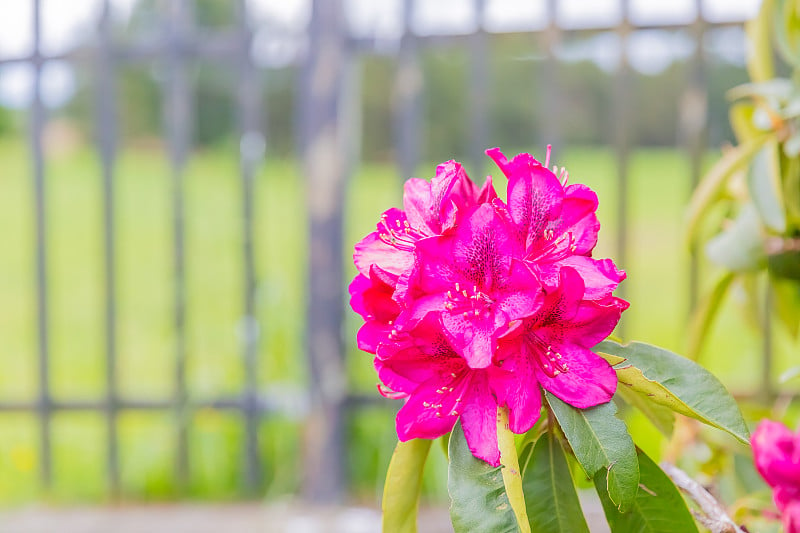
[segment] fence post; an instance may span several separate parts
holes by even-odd
[[[172,178],[172,193],[174,284],[174,322],[176,335],[175,350],[175,409],[177,436],[176,469],[179,491],[183,491],[188,484],[189,472],[188,431],[189,415],[187,411],[188,397],[186,382],[187,337],[186,326],[187,293],[185,247],[185,194],[184,171],[191,147],[191,112],[192,108],[190,82],[187,72],[187,43],[191,16],[190,7],[185,0],[175,0],[164,5],[167,14],[165,30],[167,49],[164,108]]]
[[[679,130],[681,138],[688,153],[690,161],[690,189],[689,194],[691,195],[699,183],[702,172],[702,160],[706,147],[708,102],[707,89],[707,81],[705,73],[705,60],[703,48],[705,31],[705,26],[702,9],[702,0],[695,0],[697,17],[692,28],[693,36],[695,43],[695,50],[689,66],[689,79],[680,104],[680,125]],[[690,251],[688,309],[690,313],[695,311],[699,290],[699,281],[700,267],[697,246],[691,243]]]
[[[618,69],[614,81],[613,116],[610,121],[615,125],[614,138],[617,168],[617,215],[616,219],[617,229],[617,248],[615,262],[624,268],[627,264],[628,241],[630,234],[628,227],[629,221],[629,192],[628,163],[630,151],[631,107],[631,70],[628,59],[628,38],[631,31],[631,26],[629,20],[629,0],[621,0],[622,20],[618,29],[620,52],[620,59]],[[620,296],[624,296],[627,288],[623,282],[617,291]],[[622,336],[624,332],[624,317],[617,329],[618,334]]]
[[[474,0],[474,7],[477,26],[475,32],[469,37],[470,67],[469,96],[470,100],[470,144],[471,172],[476,180],[482,180],[486,159],[483,151],[488,148],[487,144],[488,134],[488,89],[488,68],[487,33],[484,28],[484,18],[485,0]]]
[[[314,0],[309,31],[310,44],[303,74],[301,118],[303,167],[306,179],[309,226],[309,261],[306,318],[306,347],[310,373],[312,410],[305,435],[304,495],[309,500],[321,502],[342,501],[345,486],[344,405],[346,386],[342,332],[343,318],[343,205],[347,176],[344,142],[339,124],[343,70],[346,64],[344,44],[344,24],[341,0]]]
[[[240,171],[242,183],[242,255],[244,283],[242,332],[243,336],[243,356],[245,375],[245,390],[243,394],[242,407],[245,423],[245,446],[244,455],[246,492],[250,495],[256,494],[261,485],[261,466],[258,436],[260,417],[258,398],[258,362],[259,328],[256,312],[257,281],[255,259],[254,213],[255,174],[265,154],[265,138],[261,126],[260,83],[251,58],[252,31],[249,24],[246,0],[238,0],[238,27],[240,47],[237,53],[239,64],[239,79],[237,98],[240,139]]]
[[[34,174],[34,225],[36,234],[35,249],[37,296],[38,370],[39,397],[37,404],[40,427],[41,480],[45,490],[52,488],[52,459],[51,432],[52,398],[50,388],[49,365],[49,327],[47,237],[47,206],[43,141],[43,132],[46,118],[42,97],[42,68],[44,63],[41,52],[41,0],[33,0],[33,37],[34,83],[29,128],[32,162]]]
[[[414,0],[403,0],[404,24],[400,45],[393,88],[392,103],[396,143],[398,152],[397,157],[401,175],[401,180],[405,180],[414,175],[416,167],[419,162],[421,99],[423,82],[421,68],[419,63],[417,39],[411,28]]]
[[[102,12],[98,27],[99,41],[95,86],[96,94],[96,142],[99,149],[102,170],[103,198],[104,283],[105,293],[106,425],[108,434],[107,449],[108,484],[113,497],[118,497],[120,493],[119,449],[117,419],[119,404],[117,385],[117,344],[116,299],[115,193],[113,168],[116,146],[115,95],[113,56],[111,34],[111,8],[109,0],[105,0],[102,7]]]
[[[542,75],[539,77],[542,89],[541,110],[544,124],[538,124],[536,128],[539,145],[536,149],[536,153],[542,154],[548,144],[553,145],[558,155],[562,142],[562,129],[560,125],[563,107],[558,80],[558,60],[555,54],[555,48],[561,40],[561,30],[558,25],[557,14],[557,0],[547,0],[547,9],[549,21],[548,26],[542,31],[541,36],[544,47],[545,56]]]

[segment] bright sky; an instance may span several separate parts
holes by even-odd
[[[92,34],[102,0],[42,0],[42,47],[45,54],[64,53]],[[275,29],[280,28],[290,34],[301,33],[308,21],[311,0],[249,0],[250,7],[259,25],[269,23],[272,31],[265,31],[261,47],[257,36],[256,52],[268,56],[263,62],[267,64],[281,63],[280,56],[287,57],[287,43],[274,41]],[[419,34],[454,34],[471,32],[477,25],[474,0],[416,0],[412,28]],[[389,42],[395,41],[402,31],[402,0],[343,0],[351,29],[356,35],[376,35]],[[539,29],[548,23],[544,0],[485,0],[485,29],[496,32]],[[0,57],[24,56],[32,51],[32,0],[0,0]],[[620,0],[558,0],[557,21],[562,27],[595,27],[613,24],[622,17]],[[684,23],[696,18],[696,0],[629,0],[630,19],[635,23]],[[31,71],[25,64],[0,68],[0,104],[16,107],[28,105],[31,83]],[[72,95],[75,82],[71,66],[49,62],[44,75],[43,90],[47,105],[58,106]],[[707,19],[714,21],[747,19],[756,13],[760,0],[702,0],[702,8]],[[673,42],[656,34],[643,34],[638,45],[630,48],[672,60],[687,54],[685,43]],[[111,0],[115,16],[125,19],[136,0]],[[614,68],[602,62],[617,55],[611,48],[608,53],[587,49],[588,57],[605,68]],[[644,68],[653,67],[652,58],[644,57],[641,62]],[[632,57],[635,67],[638,59]]]

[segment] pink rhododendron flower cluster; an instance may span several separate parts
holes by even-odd
[[[535,424],[541,411],[541,387],[573,406],[584,408],[610,401],[618,381],[610,364],[589,350],[612,331],[628,303],[611,295],[625,275],[610,261],[591,258],[599,227],[595,212],[598,204],[596,194],[585,185],[567,183],[565,170],[557,174],[525,152],[509,161],[497,148],[486,151],[508,179],[507,202],[498,198],[489,176],[482,189],[476,186],[457,162],[440,164],[432,181],[412,178],[404,186],[403,210],[389,209],[382,216],[376,230],[357,243],[353,259],[359,273],[350,285],[351,306],[365,321],[356,338],[361,349],[374,354],[382,394],[406,400],[396,419],[399,439],[435,438],[450,431],[459,417],[472,453],[495,466],[499,464],[496,421],[498,406],[508,407],[510,430],[522,434]]]
[[[751,440],[756,468],[761,475],[773,490],[773,499],[782,517],[784,533],[800,533],[800,431],[793,433],[781,423],[769,420],[761,421],[753,434]]]

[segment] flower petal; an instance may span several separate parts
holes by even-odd
[[[486,373],[478,372],[473,375],[464,397],[464,409],[461,415],[461,421],[468,446],[473,455],[496,467],[500,465],[500,455],[497,438],[497,402],[490,392]]]
[[[562,400],[577,408],[587,408],[610,401],[616,391],[617,383],[616,373],[606,361],[586,348],[570,344],[565,344],[557,347],[568,369],[566,372],[561,372],[553,377],[544,372],[538,365],[534,365],[534,371],[537,379],[544,388]]]

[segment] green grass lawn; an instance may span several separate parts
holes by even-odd
[[[115,173],[116,189],[119,390],[124,398],[169,398],[174,392],[173,263],[170,171],[162,152],[130,149],[122,153]],[[105,393],[102,194],[98,158],[88,149],[47,159],[47,176],[51,384],[56,399],[101,399]],[[242,351],[238,334],[242,312],[241,192],[235,155],[221,150],[195,154],[185,172],[186,222],[188,388],[192,399],[203,399],[236,394],[243,381]],[[674,150],[640,150],[632,157],[629,261],[623,294],[632,304],[624,320],[624,337],[655,343],[680,352],[685,344],[688,259],[682,243],[682,211],[689,194],[687,160]],[[300,169],[295,162],[269,160],[257,178],[256,196],[257,306],[261,331],[258,382],[266,390],[302,387],[306,379],[303,348],[303,310],[305,298],[305,249],[304,190]],[[0,399],[33,400],[37,392],[34,236],[29,154],[22,141],[0,141],[0,223],[3,251],[0,257]],[[53,421],[55,485],[52,494],[43,494],[38,483],[38,423],[32,414],[0,414],[0,503],[12,504],[44,497],[60,501],[88,501],[105,499],[106,430],[101,413],[57,413]],[[124,497],[144,499],[174,498],[178,493],[174,479],[175,429],[170,413],[125,413],[119,419]],[[239,415],[201,410],[193,416],[190,434],[190,497],[228,499],[238,495],[243,431]],[[351,474],[357,493],[369,499],[378,494],[395,439],[391,412],[371,409],[355,415],[350,425]],[[759,347],[757,335],[743,326],[734,305],[727,305],[703,360],[733,390],[747,391],[758,385]],[[348,194],[346,240],[351,244],[372,229],[382,210],[400,203],[400,179],[389,165],[365,165],[358,170]],[[590,184],[600,195],[601,235],[596,257],[613,256],[615,248],[615,171],[612,153],[603,149],[577,149],[556,155],[556,163],[567,165],[572,181]],[[288,416],[264,420],[261,436],[268,495],[292,493],[299,485],[301,423]],[[347,326],[351,343],[348,364],[353,389],[372,394],[376,383],[370,359],[352,346],[358,320],[349,312]],[[429,493],[441,495],[445,489],[438,455],[425,483]],[[779,350],[778,373],[789,365],[787,349]],[[652,450],[659,446],[658,438],[643,429]],[[434,164],[420,168],[420,176],[432,176]]]

